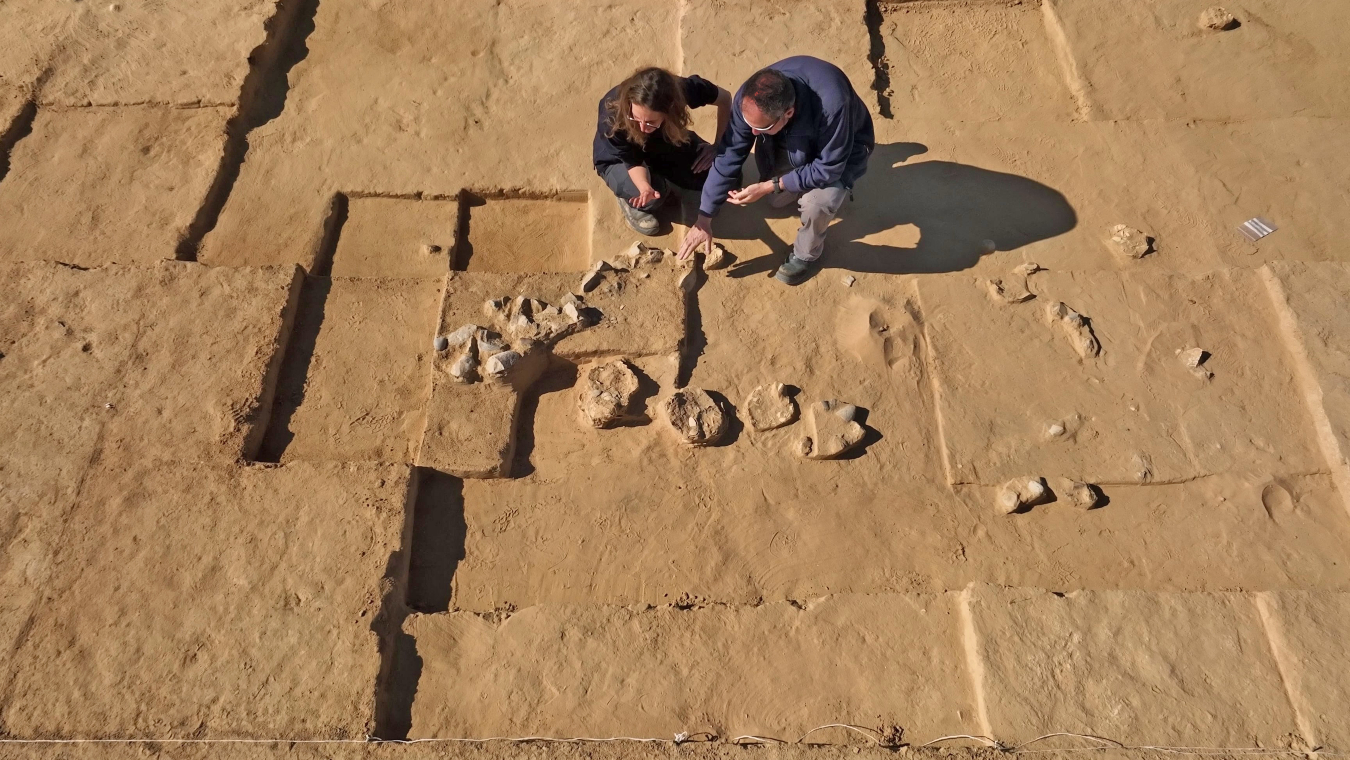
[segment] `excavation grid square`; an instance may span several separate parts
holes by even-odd
[[[588,268],[590,260],[590,237],[589,204],[584,194],[577,193],[547,199],[464,195],[459,242],[455,254],[455,268],[472,272],[510,272],[514,273],[581,272]]]

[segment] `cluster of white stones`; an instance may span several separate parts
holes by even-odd
[[[506,382],[514,368],[520,366],[527,357],[542,356],[553,343],[579,330],[593,325],[595,321],[579,297],[568,293],[560,306],[552,306],[540,300],[522,296],[489,300],[484,305],[484,312],[496,329],[474,324],[466,324],[448,334],[435,338],[434,347],[438,353],[457,352],[456,356],[446,371],[454,381],[467,384],[485,380]]]

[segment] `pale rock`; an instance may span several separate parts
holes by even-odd
[[[676,392],[669,397],[664,404],[664,412],[669,423],[684,443],[696,446],[715,444],[726,432],[729,427],[729,420],[715,400],[705,391],[697,389],[685,389]]]
[[[1041,503],[1046,498],[1048,490],[1042,477],[1021,477],[1009,481],[1000,489],[996,501],[996,507],[1001,514],[1010,514]]]
[[[606,260],[600,260],[595,262],[587,272],[583,276],[581,284],[581,291],[583,294],[594,290],[604,279],[604,272],[613,271],[613,267]]]
[[[582,303],[582,299],[575,294],[569,292],[560,299],[560,304],[564,307],[568,305],[578,306]]]
[[[433,343],[434,349],[438,352],[447,350],[449,346],[447,338],[444,336],[435,336]]]
[[[425,243],[421,245],[422,254],[428,256],[437,255],[441,253],[443,249],[438,245],[429,243]]]
[[[985,281],[986,289],[990,296],[996,303],[1009,304],[1021,303],[1036,297],[1025,286],[1024,282],[1020,284],[1014,282],[1005,284],[1002,279],[991,279]]]
[[[581,321],[581,315],[577,303],[575,301],[567,303],[564,303],[561,310],[562,314],[568,319],[573,322],[577,322]]]
[[[1014,274],[1020,275],[1026,277],[1041,271],[1045,271],[1044,268],[1033,262],[1026,262],[1016,267],[1012,270]]]
[[[1095,358],[1100,354],[1101,346],[1090,326],[1088,319],[1062,302],[1056,301],[1048,304],[1046,311],[1047,317],[1054,323],[1059,325],[1061,330],[1080,357],[1084,359]]]
[[[850,275],[846,275],[841,278],[842,284],[846,287],[851,287],[855,284],[856,280],[855,276]]]
[[[1201,348],[1191,348],[1180,352],[1179,356],[1186,367],[1192,369],[1198,369],[1209,357],[1209,353]]]
[[[1140,484],[1144,484],[1152,481],[1153,473],[1151,459],[1146,453],[1135,453],[1132,457],[1132,469],[1134,473],[1135,480]]]
[[[646,245],[638,240],[623,252],[614,257],[614,264],[620,268],[630,270],[645,266],[660,263],[666,254],[662,249]]]
[[[639,388],[639,378],[625,359],[620,358],[605,362],[588,364],[580,371],[580,410],[583,421],[594,428],[606,428],[623,419],[627,412],[633,396]]]
[[[522,313],[518,313],[512,317],[507,326],[507,332],[518,338],[533,337],[535,330],[535,324],[531,318],[526,314]]]
[[[523,358],[522,354],[514,350],[507,350],[492,355],[485,361],[484,368],[488,375],[494,378],[502,378]]]
[[[471,351],[466,351],[453,362],[447,371],[451,378],[460,383],[471,383],[475,381],[477,373],[478,362]]]
[[[760,432],[783,427],[795,421],[798,411],[794,400],[786,394],[785,384],[776,382],[754,388],[748,396],[745,405],[752,428]]]
[[[1121,224],[1117,224],[1109,229],[1109,241],[1111,250],[1119,256],[1128,259],[1140,259],[1152,251],[1153,239],[1142,231]]]
[[[1200,28],[1213,31],[1224,31],[1238,27],[1238,20],[1232,13],[1221,7],[1216,6],[1208,9],[1201,13],[1198,23]]]
[[[1078,481],[1071,481],[1063,494],[1064,498],[1069,504],[1085,510],[1093,509],[1099,504],[1102,498],[1102,493],[1095,485]]]
[[[505,308],[505,301],[502,299],[490,299],[484,303],[483,310],[484,315],[490,317],[498,317],[502,315]]]
[[[500,334],[488,329],[479,327],[474,333],[477,351],[481,358],[503,351],[509,347]]]
[[[683,292],[687,294],[691,294],[695,292],[699,285],[699,277],[697,272],[692,269],[688,269],[680,278],[677,287]]]
[[[705,257],[703,267],[704,271],[712,271],[724,268],[730,264],[731,257],[728,251],[719,243],[713,242],[711,247],[711,251]]]
[[[806,417],[808,434],[796,443],[798,455],[808,459],[821,460],[838,458],[861,443],[866,433],[865,428],[855,421],[857,406],[834,400],[827,400],[812,404]]]
[[[446,345],[446,349],[454,349],[464,346],[477,335],[478,331],[482,329],[478,325],[466,324],[445,336]]]
[[[1066,431],[1065,426],[1056,422],[1047,426],[1045,434],[1048,439],[1053,439],[1058,438],[1064,435]]]

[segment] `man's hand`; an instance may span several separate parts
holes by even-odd
[[[637,197],[629,199],[628,202],[633,208],[641,208],[653,202],[661,197],[660,193],[655,190],[649,185],[638,188],[640,193]]]
[[[728,193],[728,201],[736,206],[746,206],[772,193],[773,189],[772,182],[759,182],[738,190],[733,190]]]
[[[711,218],[700,214],[696,222],[686,234],[677,256],[681,260],[686,260],[701,246],[706,246],[706,251],[711,252],[713,239],[711,228]]]
[[[707,171],[711,168],[716,156],[716,149],[714,145],[710,144],[705,144],[699,148],[698,153],[691,167],[694,173],[702,173]]]

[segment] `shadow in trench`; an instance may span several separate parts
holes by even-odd
[[[389,667],[382,687],[377,695],[376,723],[373,737],[382,740],[406,740],[412,728],[412,707],[415,700],[423,665],[423,661],[418,652],[416,638],[399,630],[394,633]]]
[[[1078,223],[1074,209],[1060,192],[1029,178],[948,161],[906,162],[928,149],[919,143],[879,144],[870,159],[869,170],[856,184],[853,200],[846,203],[829,231],[821,266],[865,273],[906,274],[962,271],[975,265],[981,256],[998,251],[1009,251],[1071,231]],[[790,241],[785,242],[765,223],[765,215],[780,215],[762,201],[747,209],[733,209],[718,217],[715,233],[724,240],[762,240],[774,253],[738,263],[727,273],[734,278],[773,272],[790,249]]]
[[[464,557],[467,528],[464,517],[462,480],[434,469],[415,468],[415,490],[411,495],[411,513],[404,531],[403,549],[391,556],[386,571],[386,593],[379,613],[370,629],[379,637],[382,661],[381,670],[375,693],[375,738],[386,740],[406,740],[412,726],[412,712],[423,668],[416,639],[402,629],[410,614],[447,612],[450,605],[455,571]]]
[[[248,136],[250,132],[280,116],[285,107],[290,86],[288,73],[309,55],[306,41],[314,29],[320,0],[281,0],[274,15],[266,23],[266,39],[248,55],[250,67],[242,86],[237,110],[226,126],[226,141],[214,181],[187,232],[178,244],[176,255],[177,259],[195,261],[202,241],[215,227],[241,170],[249,149]]]
[[[19,141],[31,134],[37,110],[35,102],[29,101],[23,108],[6,131],[0,134],[0,181],[4,180],[9,171],[12,151]]]
[[[522,399],[515,420],[517,441],[508,477],[517,478],[528,476],[535,471],[531,460],[535,445],[535,420],[540,399],[545,394],[568,391],[575,387],[579,376],[577,364],[555,356],[547,373],[532,385]]]
[[[460,561],[464,558],[467,527],[464,514],[463,483],[461,479],[433,469],[418,468],[419,486],[418,495],[414,506],[407,606],[416,612],[429,613],[444,612],[449,609],[454,575]]]
[[[331,280],[325,277],[307,276],[302,287],[300,303],[291,338],[287,346],[278,381],[270,419],[256,458],[259,462],[279,462],[285,450],[295,437],[290,425],[294,413],[304,401],[306,380],[314,355],[325,312],[326,302],[332,286]]]

